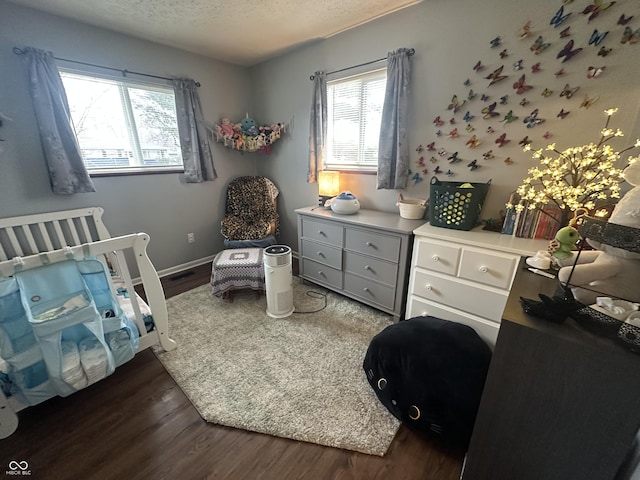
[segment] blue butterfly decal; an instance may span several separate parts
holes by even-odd
[[[597,29],[594,29],[594,30],[588,42],[590,46],[591,45],[599,46],[601,42],[605,39],[609,32],[600,33],[599,34]]]
[[[508,102],[508,95],[505,95],[500,98],[500,104],[502,105],[506,105]]]
[[[471,115],[469,111],[467,111],[464,116],[463,118],[466,122],[470,122],[474,117],[474,115]]]
[[[545,122],[545,120],[543,119],[538,118],[538,109],[536,109],[531,112],[531,114],[524,118],[523,123],[525,123],[528,129],[529,128],[533,128],[538,125]]]
[[[574,40],[572,38],[565,46],[562,50],[558,53],[556,58],[564,57],[561,63],[563,63],[569,60],[574,56],[579,53],[584,49],[580,48],[573,49],[574,44]]]
[[[412,179],[415,183],[416,184],[422,181],[423,179],[421,175],[417,172],[413,175]]]
[[[552,19],[551,18],[550,25],[551,25],[555,26],[553,27],[557,27],[559,26],[567,20],[572,13],[571,12],[564,15],[564,6],[561,6]]]
[[[491,48],[495,48],[501,45],[501,39],[499,35],[492,40],[490,42]]]

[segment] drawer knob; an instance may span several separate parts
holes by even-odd
[[[433,289],[432,285],[428,284],[427,285],[426,283],[425,288],[427,291],[432,291],[432,287]]]
[[[322,271],[318,271],[318,275],[321,276],[325,276],[324,272]]]
[[[321,230],[319,230],[317,231],[318,235],[323,236],[325,235],[323,231]]]
[[[368,292],[371,290],[367,287],[365,287],[364,286],[363,291]]]
[[[365,265],[364,268],[364,269],[368,271],[372,269],[371,268],[369,265]]]
[[[439,256],[437,255],[433,255],[432,258],[433,261],[435,262],[439,262]]]
[[[479,269],[480,273],[484,273],[483,274],[488,272],[488,268],[485,266],[480,266]]]
[[[371,247],[372,245],[372,243],[368,241],[368,242],[365,243],[366,246]]]
[[[323,257],[325,255],[321,252],[317,252],[317,256]]]

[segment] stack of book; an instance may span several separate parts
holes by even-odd
[[[514,207],[509,207],[506,212],[502,230],[502,234],[513,235],[521,238],[542,239],[554,239],[559,226],[558,220],[561,215],[561,211],[557,206],[549,205],[545,205],[534,210],[525,207],[521,212],[516,212]],[[510,200],[511,205],[515,205],[517,201]]]

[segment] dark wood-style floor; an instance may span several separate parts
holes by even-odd
[[[147,349],[119,368],[110,377],[66,398],[54,398],[19,412],[20,423],[17,432],[0,442],[0,476],[5,474],[10,461],[28,462],[32,479],[105,479],[185,480],[206,478],[227,479],[383,479],[458,480],[464,453],[445,449],[402,426],[385,457],[378,457],[205,423],[151,351]],[[163,283],[167,298],[207,283],[211,265],[193,268],[191,274],[178,279],[164,278]]]

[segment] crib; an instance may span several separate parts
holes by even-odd
[[[70,299],[82,304],[72,306],[73,314],[59,320],[29,324],[34,330],[21,338],[36,338],[36,343],[13,353],[10,341],[0,342],[0,372],[5,379],[15,377],[18,369],[25,365],[33,370],[33,355],[39,362],[43,357],[46,388],[41,390],[26,388],[22,391],[12,383],[14,392],[0,391],[0,439],[8,437],[18,428],[17,412],[56,395],[65,396],[77,390],[53,375],[47,348],[60,349],[71,343],[67,340],[80,332],[89,333],[96,346],[105,348],[94,350],[107,354],[102,373],[107,375],[138,352],[157,344],[168,351],[176,348],[175,342],[169,337],[167,308],[160,279],[146,252],[150,236],[142,232],[112,238],[102,220],[103,209],[98,207],[78,209],[0,219],[0,277],[4,290],[0,289],[0,330],[0,339],[14,325],[5,320],[11,317],[7,291],[17,285],[22,285],[20,293],[24,299],[29,282],[43,283],[43,278],[57,278],[69,269],[69,278],[78,277],[80,284],[97,288],[102,280],[102,289],[98,293],[87,286],[87,292]],[[72,315],[79,316],[87,305],[99,312],[104,302],[108,303],[108,318],[97,317],[96,321],[74,323]],[[146,302],[134,291],[135,284],[142,284]],[[60,357],[53,363],[61,369],[66,357]],[[121,350],[116,340],[125,339],[127,349]],[[52,347],[42,339],[49,339],[48,335],[57,340]],[[82,282],[88,275],[92,278],[91,282]],[[59,321],[60,329],[50,328]],[[22,321],[20,329],[27,328]],[[132,279],[132,272],[139,276]]]

